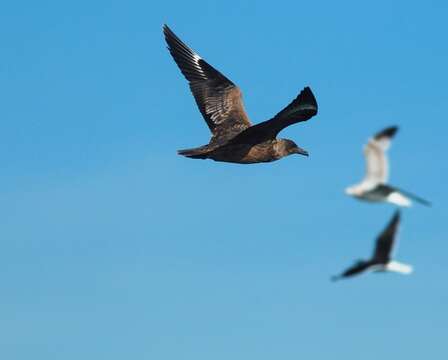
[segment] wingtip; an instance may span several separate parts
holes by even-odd
[[[390,219],[388,223],[387,228],[394,228],[396,227],[400,224],[401,220],[401,213],[400,209],[397,208]]]
[[[177,38],[177,37],[173,31],[171,29],[165,22],[162,27],[162,30],[164,35],[167,40],[170,38]]]
[[[400,224],[401,220],[401,213],[400,209],[397,209],[394,213],[389,223],[391,227],[392,226],[398,226]]]
[[[170,38],[177,38],[177,36],[169,26],[165,23],[163,25],[163,33],[166,39],[168,40]]]
[[[302,90],[299,95],[300,103],[309,107],[310,107],[314,108],[316,115],[318,110],[318,106],[317,101],[310,87],[306,86]]]
[[[172,32],[166,23],[165,22],[162,26],[162,29],[163,35],[165,39],[165,41],[167,41],[168,43],[168,39],[170,35],[171,32],[172,34]]]
[[[410,192],[403,190],[398,190],[402,193],[414,201],[420,204],[428,207],[432,207],[433,204],[429,201],[414,194]]]
[[[393,138],[395,136],[399,129],[399,127],[395,125],[393,125],[382,130],[376,134],[375,134],[374,138],[378,140],[379,139],[385,137],[389,138]]]
[[[305,86],[302,91],[307,92],[311,92],[312,94],[311,88],[309,86]]]
[[[419,200],[414,200],[416,201],[422,205],[427,207],[431,207],[433,206],[432,202],[429,201],[424,199],[417,199]]]

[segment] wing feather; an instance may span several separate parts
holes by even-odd
[[[364,187],[372,188],[380,184],[383,184],[387,182],[389,177],[389,165],[388,158],[386,153],[391,144],[391,140],[396,133],[398,129],[396,126],[392,126],[383,130],[370,139],[364,148],[364,152],[366,163],[366,174],[363,180]]]
[[[234,136],[251,125],[244,108],[241,91],[234,83],[205,61],[201,57],[178,38],[167,25],[164,25],[163,30],[170,53],[183,74],[188,81],[194,98],[201,113],[213,135],[215,141],[222,142]]]
[[[397,210],[382,233],[378,236],[373,256],[373,259],[381,263],[385,263],[389,262],[392,256],[393,249],[396,244],[397,234],[400,222],[400,214],[399,210]]]
[[[293,101],[273,118],[255,125],[245,130],[233,140],[236,143],[259,143],[268,140],[275,139],[279,132],[288,126],[300,122],[309,120],[312,117],[317,114],[318,108],[317,102],[314,95],[309,87],[305,87]]]

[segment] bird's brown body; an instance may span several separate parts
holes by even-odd
[[[217,161],[247,164],[274,161],[291,154],[309,155],[306,151],[297,146],[293,141],[286,139],[278,139],[277,135],[284,128],[298,122],[306,121],[317,114],[317,103],[310,88],[305,87],[289,105],[272,118],[256,125],[252,125],[244,109],[241,91],[235,84],[204,60],[184,43],[165,25],[163,29],[168,48],[176,63],[187,80],[198,107],[212,134],[209,144],[196,148],[177,151],[180,155],[197,159],[212,159]]]
[[[255,145],[241,144],[228,144],[218,147],[214,147],[207,145],[199,148],[179,151],[179,154],[192,158],[209,159],[222,162],[227,162],[244,164],[248,164],[266,162],[272,162],[290,154],[291,150],[295,153],[295,149],[284,144],[284,139],[273,139]]]
[[[253,146],[242,144],[244,145],[230,145],[221,147],[211,152],[209,158],[217,161],[221,161],[245,164],[265,162],[269,162],[280,159],[283,156],[275,150],[275,141],[267,141]]]

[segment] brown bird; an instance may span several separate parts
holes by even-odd
[[[191,149],[179,150],[178,154],[197,159],[211,159],[218,161],[248,164],[248,163],[271,162],[292,154],[299,154],[309,156],[307,152],[299,147],[291,140],[276,138],[279,132],[290,125],[307,120],[317,114],[318,106],[310,87],[305,87],[296,98],[285,108],[271,119],[256,125],[252,125],[244,109],[241,91],[235,84],[204,60],[177,37],[168,26],[164,25],[163,30],[169,51],[185,77],[188,81],[198,107],[212,134],[209,144]]]

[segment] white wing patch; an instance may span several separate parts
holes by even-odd
[[[203,78],[205,81],[207,78],[207,76],[203,70],[199,62],[199,61],[203,59],[197,54],[198,53],[193,52],[193,57],[194,65],[196,69],[200,74]]]
[[[386,266],[386,270],[389,271],[396,272],[407,275],[412,273],[413,271],[413,267],[410,265],[398,262],[399,261],[390,261]]]
[[[199,63],[199,60],[203,59],[196,53],[194,53],[193,56],[195,62],[198,63]]]
[[[232,109],[232,104],[228,102],[226,98],[217,97],[215,98],[208,98],[205,103],[205,112],[210,118],[214,124],[219,124],[226,120],[225,115]]]
[[[411,200],[399,192],[395,191],[396,192],[393,192],[387,196],[387,201],[391,203],[395,204],[399,206],[407,207],[411,207],[413,205],[412,204]]]

